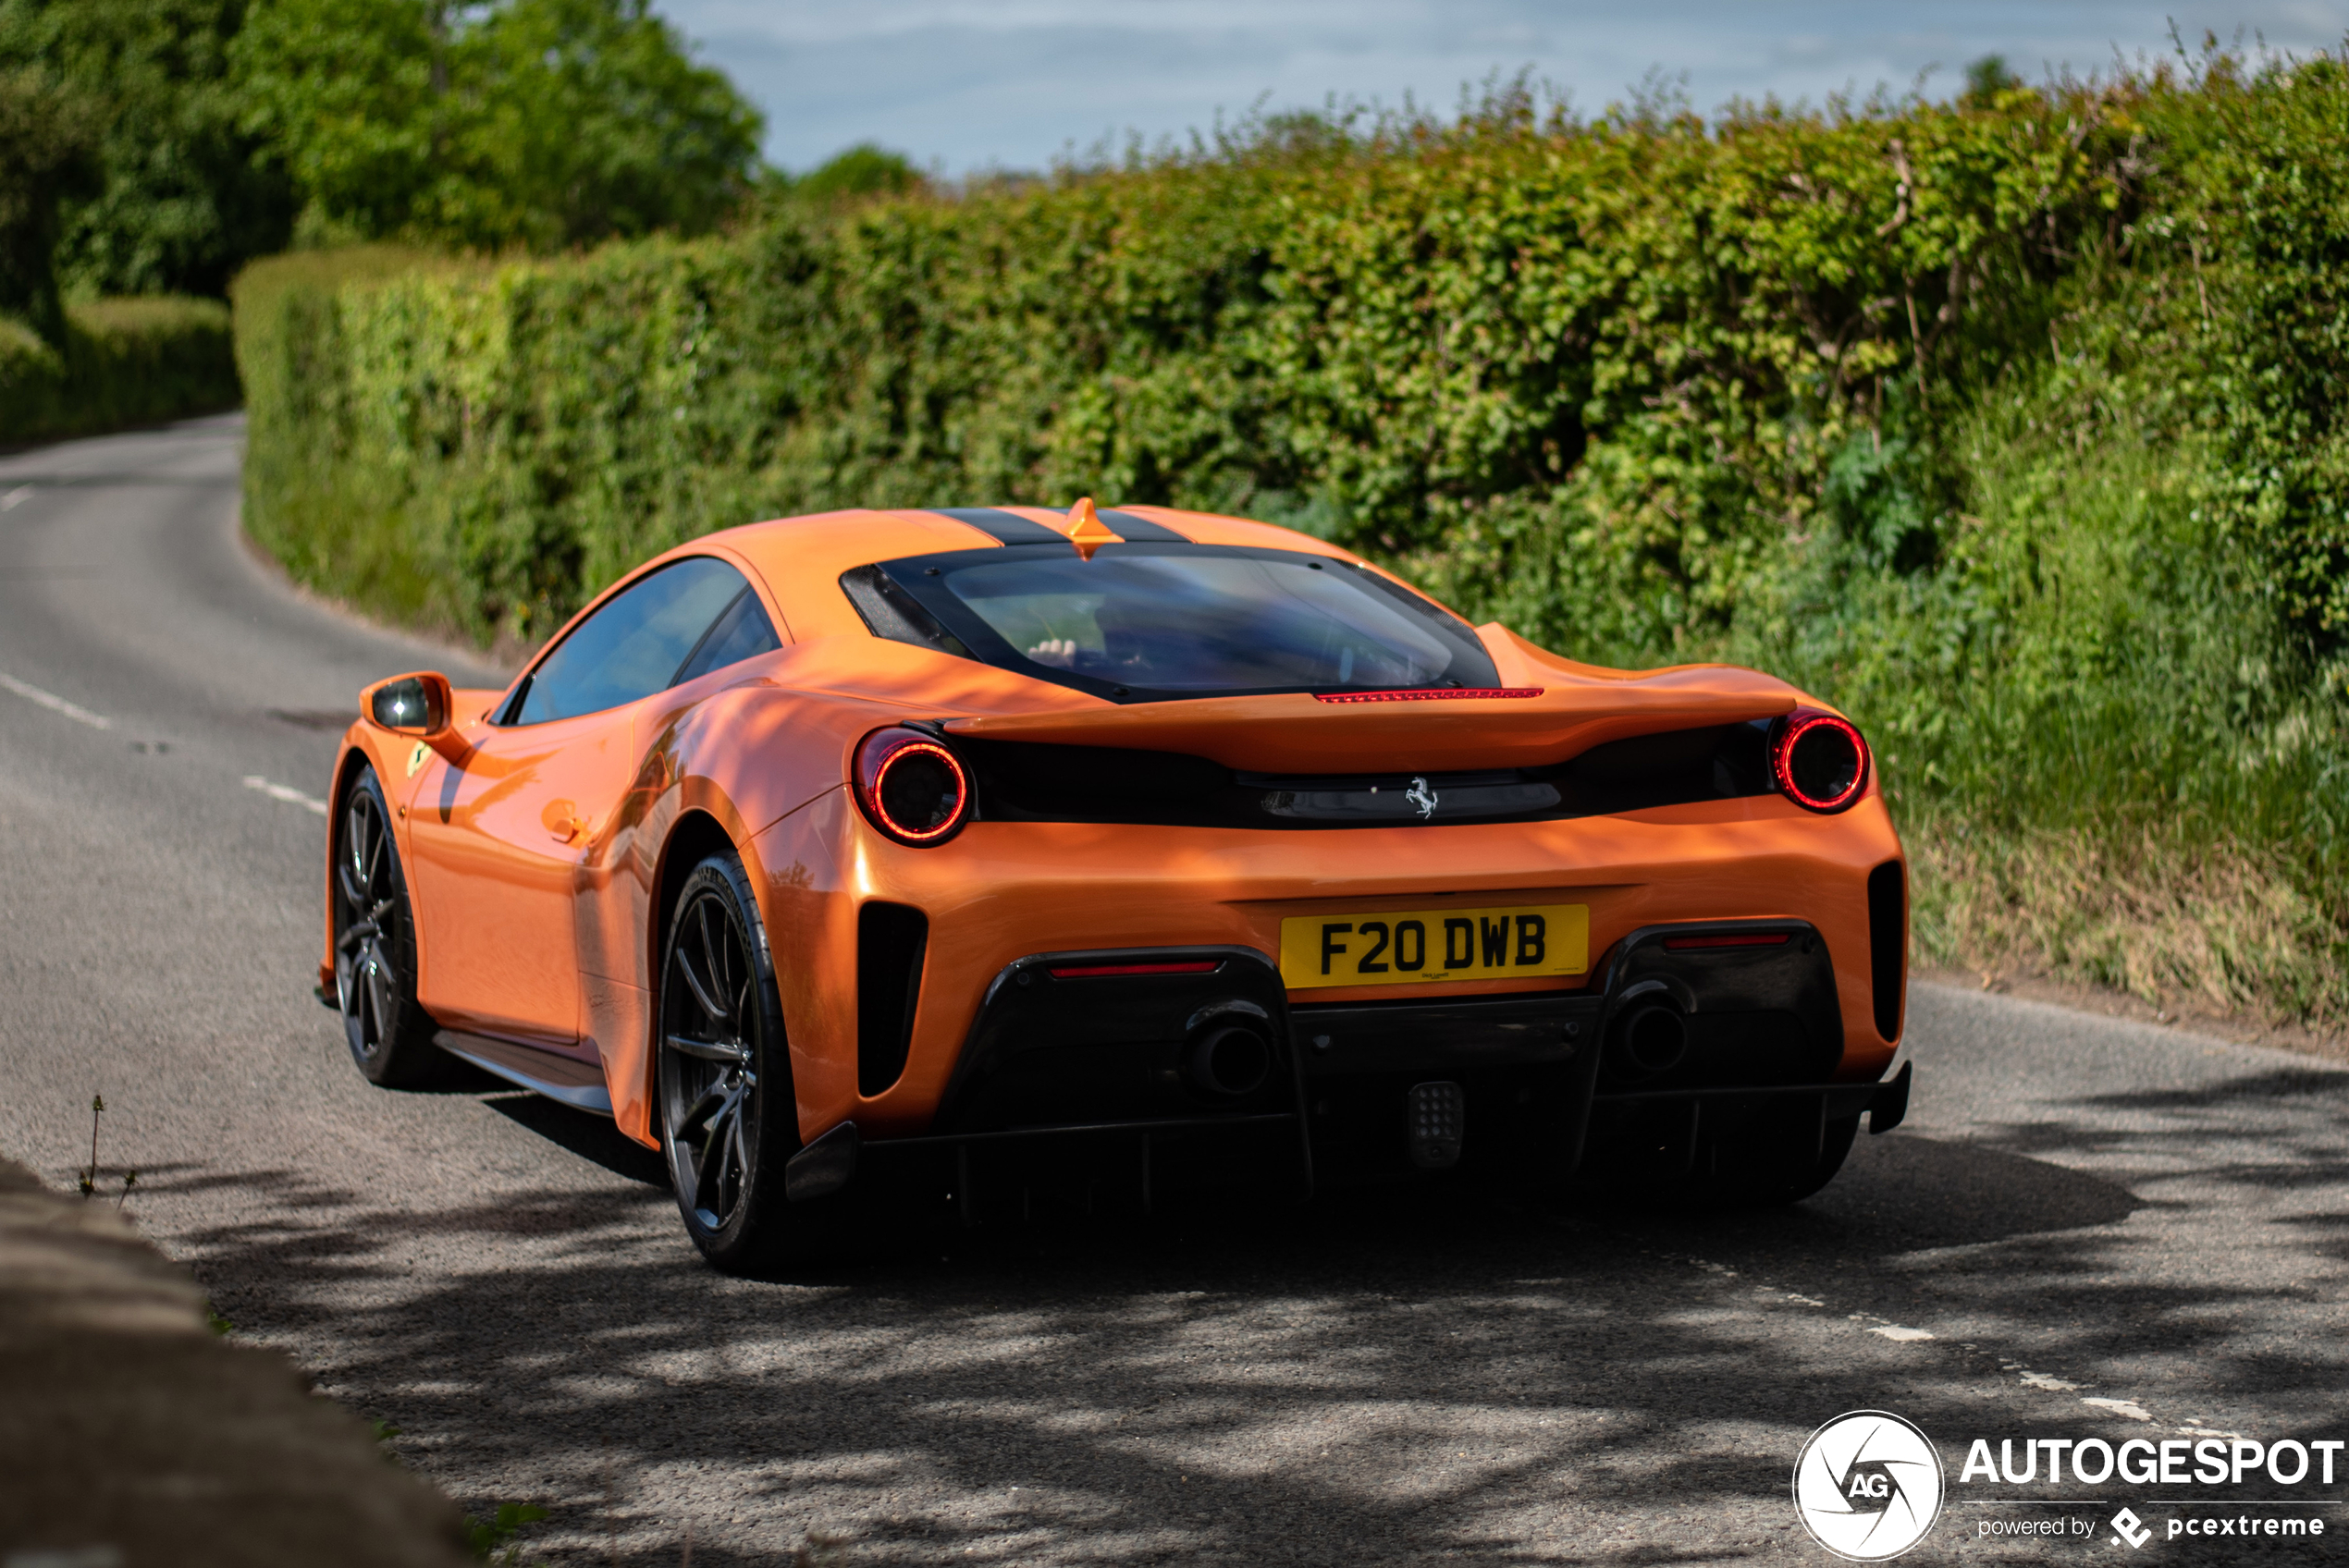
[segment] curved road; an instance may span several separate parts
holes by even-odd
[[[361,682],[447,657],[299,601],[249,557],[235,536],[240,424],[228,418],[0,457],[0,1148],[67,1185],[88,1157],[90,1096],[104,1094],[101,1189],[138,1168],[129,1210],[197,1274],[239,1332],[296,1354],[336,1399],[400,1429],[393,1447],[473,1512],[530,1499],[553,1513],[527,1534],[533,1561],[674,1564],[789,1561],[867,1563],[1826,1562],[1798,1525],[1786,1482],[1805,1434],[1839,1412],[1874,1405],[1911,1416],[1941,1445],[1952,1501],[1914,1560],[2049,1561],[2111,1552],[2105,1519],[2124,1502],[2158,1526],[2203,1503],[2331,1502],[2281,1510],[2349,1533],[2343,1487],[1960,1483],[1971,1439],[2349,1438],[2342,1289],[2349,1238],[2349,1074],[2305,1059],[1998,998],[1919,986],[1912,1004],[1919,1097],[1907,1128],[1863,1142],[1837,1184],[1795,1210],[1734,1218],[1516,1209],[1486,1199],[1340,1200],[1221,1227],[1167,1219],[1137,1234],[1015,1236],[771,1283],[719,1278],[691,1254],[651,1158],[589,1118],[505,1090],[399,1096],[365,1085],[311,994],[325,819],[311,805]],[[1993,1520],[2093,1519],[2093,1539],[1984,1537]],[[2232,1562],[2235,1543],[2155,1550]],[[2261,1540],[2257,1561],[2302,1561],[2287,1542]]]

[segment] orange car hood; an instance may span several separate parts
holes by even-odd
[[[1165,751],[1208,757],[1228,767],[1248,771],[1310,774],[1429,768],[1457,770],[1539,766],[1562,760],[1597,744],[1639,734],[1775,717],[1794,707],[1797,695],[1782,682],[1744,668],[1689,666],[1639,676],[1582,671],[1546,655],[1537,669],[1538,696],[1334,703],[1302,694],[1225,697],[961,718],[947,723],[949,731],[976,738]]]

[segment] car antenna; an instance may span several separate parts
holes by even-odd
[[[1080,497],[1068,512],[1063,529],[1076,548],[1081,557],[1088,561],[1095,551],[1103,544],[1124,542],[1123,538],[1101,521],[1091,496]]]

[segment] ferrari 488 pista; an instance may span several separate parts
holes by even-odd
[[[720,1268],[791,1251],[880,1194],[928,1195],[977,1224],[1056,1204],[1120,1213],[1178,1189],[1249,1204],[1339,1182],[1482,1180],[1538,1192],[1575,1181],[1736,1202],[1793,1201],[1835,1174],[1863,1116],[1881,1132],[1903,1115],[1904,866],[1865,742],[1847,719],[1768,675],[1716,665],[1629,672],[1579,664],[1458,617],[1368,561],[1300,533],[1233,517],[1077,507],[843,511],[717,533],[646,562],[578,613],[505,691],[461,690],[426,672],[368,688],[336,765],[322,986],[367,1077],[395,1086],[445,1072],[451,1057],[593,1113],[663,1155],[690,1237]]]

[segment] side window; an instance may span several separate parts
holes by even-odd
[[[683,667],[676,672],[674,685],[781,647],[780,641],[755,592],[745,585],[729,607],[723,611]]]
[[[668,688],[719,620],[745,599],[756,606],[744,576],[731,565],[710,557],[684,557],[634,582],[572,631],[530,676],[513,722],[525,725],[607,710]],[[756,624],[767,626],[762,611]]]

